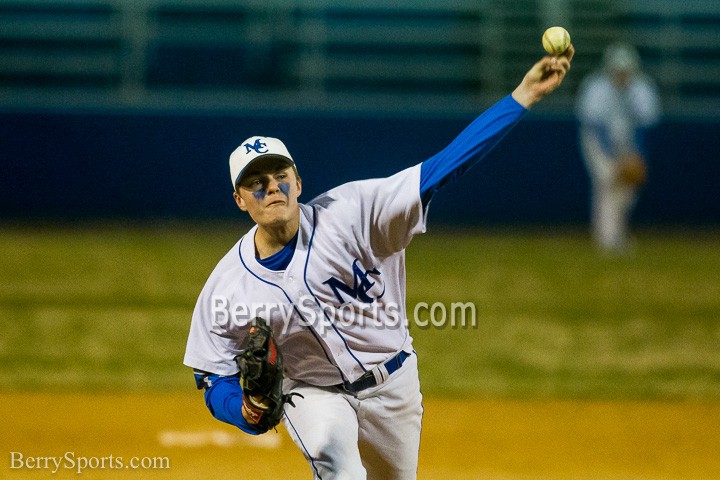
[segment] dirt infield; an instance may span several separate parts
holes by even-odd
[[[493,479],[497,480],[566,479],[720,479],[720,403],[674,403],[464,400],[426,399],[419,479]],[[15,479],[38,478],[170,478],[174,479],[223,478],[310,478],[308,467],[285,433],[249,437],[212,419],[202,403],[199,392],[179,394],[8,394],[0,394],[0,409],[4,416],[0,429],[0,449],[4,458],[0,465],[0,478]],[[59,468],[48,457],[58,457]]]

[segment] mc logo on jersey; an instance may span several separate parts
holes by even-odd
[[[352,269],[354,278],[352,287],[333,277],[322,283],[329,286],[338,300],[341,304],[347,301],[342,294],[346,295],[361,302],[370,304],[384,295],[385,291],[384,286],[381,293],[373,297],[369,294],[369,290],[378,283],[370,280],[369,275],[378,275],[382,274],[376,269],[364,270],[358,264],[359,260],[356,258],[352,265]]]
[[[259,139],[257,139],[252,146],[249,142],[243,145],[246,149],[246,154],[248,154],[253,150],[259,154],[263,153],[267,153],[267,145]]]

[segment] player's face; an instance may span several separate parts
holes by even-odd
[[[291,221],[299,215],[298,198],[301,192],[301,181],[297,176],[294,169],[282,160],[270,158],[256,160],[242,177],[235,195],[236,203],[241,210],[247,211],[253,220],[260,226],[279,227]]]
[[[630,81],[632,77],[632,71],[628,70],[617,70],[613,72],[613,80],[616,86],[621,89],[626,89],[630,85]]]

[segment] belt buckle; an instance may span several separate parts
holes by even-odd
[[[376,384],[374,375],[371,371],[367,371],[359,378],[355,381],[351,383],[347,382],[343,384],[343,388],[347,391],[351,393],[358,393],[368,388],[370,388]]]
[[[341,385],[343,389],[351,393],[358,393],[369,388],[379,385],[373,370],[365,372],[362,376],[352,383],[346,382]],[[411,355],[406,352],[401,351],[383,365],[388,376],[383,378],[385,380],[403,365],[404,361]],[[391,370],[386,367],[393,362],[396,362],[396,366]]]

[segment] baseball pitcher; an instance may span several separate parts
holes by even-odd
[[[299,202],[303,184],[295,160],[281,140],[258,135],[245,140],[230,156],[230,178],[238,208],[249,214],[255,224],[222,258],[205,284],[194,310],[184,362],[194,370],[198,389],[204,389],[204,401],[213,416],[250,434],[263,434],[281,422],[307,460],[315,479],[416,479],[423,408],[415,353],[407,326],[405,300],[405,250],[414,235],[424,232],[429,203],[438,190],[480,160],[519,122],[528,109],[560,85],[569,68],[574,51],[572,46],[561,57],[544,57],[530,69],[516,89],[472,122],[450,145],[429,159],[386,178],[358,181],[341,185],[304,204]]]

